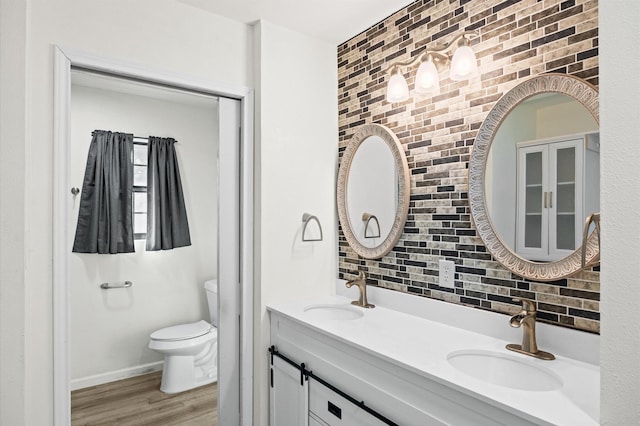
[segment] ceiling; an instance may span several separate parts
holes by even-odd
[[[348,40],[416,0],[177,0],[183,3],[248,24],[263,19],[274,24],[331,42],[337,45]]]

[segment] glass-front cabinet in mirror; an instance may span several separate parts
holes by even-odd
[[[581,245],[582,227],[587,214],[599,211],[599,167],[597,143],[592,142],[598,139],[597,132],[580,136],[569,136],[548,140],[540,140],[517,143],[517,167],[516,252],[527,259],[542,261],[558,260],[569,255]]]
[[[509,269],[525,277],[540,280],[552,280],[572,274],[581,268],[580,250],[583,240],[583,226],[588,216],[599,211],[599,135],[597,90],[580,79],[564,75],[547,74],[525,81],[504,95],[493,108],[479,130],[471,156],[469,178],[471,212],[479,234],[494,257]],[[593,237],[587,242],[587,264],[598,260],[598,243]]]

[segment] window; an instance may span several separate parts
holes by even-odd
[[[133,159],[134,176],[133,179],[133,217],[134,239],[146,239],[147,223],[147,179],[148,157],[148,147],[146,143],[140,142],[134,142]]]

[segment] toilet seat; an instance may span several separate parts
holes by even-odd
[[[199,353],[197,348],[205,349],[207,345],[213,342],[217,342],[218,335],[218,331],[216,327],[210,326],[210,330],[206,333],[196,337],[186,338],[183,335],[182,338],[175,338],[171,340],[163,340],[152,338],[150,338],[149,344],[149,348],[160,351],[169,351],[174,354],[185,355],[190,354],[194,356]]]
[[[183,324],[164,328],[156,331],[151,334],[150,339],[157,341],[164,341],[169,342],[193,339],[205,335],[215,329],[214,326],[203,320],[193,323]]]

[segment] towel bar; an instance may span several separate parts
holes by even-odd
[[[100,288],[105,290],[109,289],[124,288],[128,288],[132,286],[132,282],[130,281],[126,281],[122,284],[118,284],[104,283],[100,284]]]

